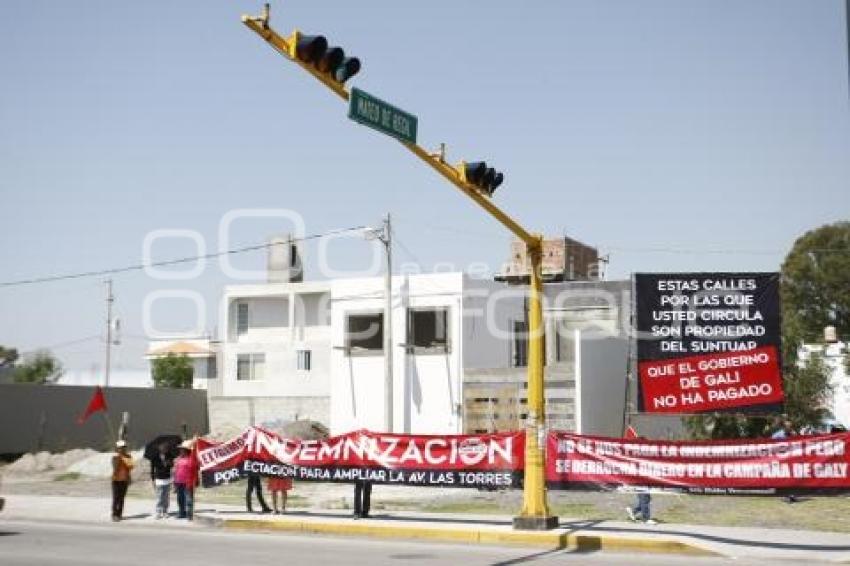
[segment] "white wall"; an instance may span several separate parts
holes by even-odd
[[[600,338],[598,333],[587,333],[597,337],[587,337],[580,330],[576,330],[576,415],[577,432],[581,434],[621,437],[623,432],[623,418],[625,407],[625,393],[628,356],[628,339],[614,337]]]
[[[110,375],[110,387],[153,387],[150,369],[135,369],[129,370],[117,368],[111,368]],[[104,385],[104,374],[101,367],[86,369],[66,368],[55,384],[60,385],[70,385],[83,386]]]
[[[333,281],[331,289],[331,348],[330,426],[332,435],[363,428],[379,431],[384,430],[384,404],[385,388],[383,355],[365,355],[349,356],[345,350],[345,321],[349,313],[384,312],[383,281],[378,278]],[[394,371],[394,393],[399,391],[400,371]],[[398,334],[394,333],[394,352],[398,358],[401,350],[395,345],[399,343]],[[398,297],[399,279],[394,277],[393,296]],[[402,321],[394,316],[393,324],[394,330],[400,327]]]
[[[224,299],[226,321],[222,321],[222,326],[228,329],[226,341],[222,343],[219,372],[221,380],[221,395],[227,397],[326,397],[330,395],[331,332],[326,314],[321,315],[315,310],[328,305],[329,286],[324,283],[301,283],[236,286],[228,289]],[[236,380],[238,354],[265,354],[264,378],[257,380]],[[237,305],[244,302],[249,305],[249,331],[240,334],[236,333]],[[297,351],[311,350],[311,367],[309,371],[297,369]]]
[[[465,279],[463,326],[463,366],[467,369],[484,369],[510,367],[512,363],[513,320],[524,320],[524,301],[527,291],[524,287],[507,287],[502,284],[481,280]]]
[[[461,350],[469,346],[462,340],[463,326],[462,319],[463,303],[462,292],[468,283],[459,272],[424,277],[409,277],[409,294],[407,303],[397,316],[402,320],[399,335],[405,338],[403,342],[411,342],[406,335],[407,308],[442,307],[449,309],[448,318],[449,348],[447,352],[424,352],[402,351],[398,354],[405,365],[404,370],[405,378],[403,396],[405,421],[402,430],[438,434],[448,434],[459,433],[462,398],[461,383],[462,379]]]
[[[472,310],[463,292],[472,287],[502,287],[484,282],[471,281],[460,273],[397,276],[393,278],[393,368],[394,432],[444,434],[461,432],[461,418],[463,361],[468,350],[471,360],[485,367],[504,367],[509,359],[509,342],[489,341],[485,319],[487,315],[483,300],[479,300],[480,311],[465,320],[463,312]],[[340,348],[332,352],[331,429],[334,434],[360,428],[384,430],[384,355],[348,355]],[[350,313],[384,311],[383,282],[380,278],[336,281],[332,288],[332,343],[339,347],[345,344],[345,318]],[[449,309],[448,324],[449,352],[415,352],[407,350],[407,308],[444,307]],[[499,307],[499,316],[506,317],[507,309]]]
[[[329,379],[330,337],[330,327],[315,327],[303,340],[291,341],[288,337],[275,340],[253,341],[241,340],[237,343],[228,344],[222,357],[224,367],[219,371],[223,378],[223,396],[314,396],[329,395],[330,383]],[[264,377],[260,380],[236,380],[238,354],[261,353],[265,355]],[[296,351],[300,349],[311,349],[311,371],[301,371],[297,369]]]
[[[231,299],[229,307],[229,341],[247,342],[268,341],[286,339],[289,335],[289,297],[246,297]],[[237,313],[239,304],[247,304],[249,327],[246,333],[237,333]]]

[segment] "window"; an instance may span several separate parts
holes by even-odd
[[[364,354],[374,354],[382,352],[384,336],[383,327],[383,313],[360,313],[358,314],[348,314],[346,321],[346,350],[349,355]]]
[[[297,370],[310,371],[311,369],[311,350],[297,350]]]
[[[207,358],[207,379],[217,379],[217,361],[214,355]]]
[[[237,303],[237,334],[243,334],[248,331],[249,323],[249,305],[246,303]]]
[[[251,354],[238,354],[237,359],[237,380],[262,380],[264,377],[265,359],[265,355],[260,353],[253,353]]]
[[[524,320],[515,320],[513,323],[513,336],[512,359],[513,367],[526,367],[528,362],[528,336],[527,325]]]
[[[448,327],[448,308],[418,308],[408,310],[407,330],[408,342],[408,349],[418,353],[431,352],[449,352]]]
[[[529,344],[530,332],[527,324],[525,320],[513,320],[513,327],[512,360],[513,367],[527,367],[529,354]],[[546,336],[544,331],[542,342],[543,346],[543,360],[544,366],[548,364],[546,357]]]

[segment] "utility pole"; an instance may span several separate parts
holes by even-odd
[[[106,339],[105,362],[105,387],[109,386],[111,362],[112,328],[113,326],[112,315],[112,308],[114,300],[112,289],[112,279],[107,279],[106,283],[107,287],[107,296]]]
[[[393,306],[392,295],[392,251],[391,220],[390,213],[386,214],[380,230],[371,228],[366,231],[366,237],[370,240],[377,239],[383,244],[385,255],[384,293],[385,299],[383,326],[384,371],[385,371],[384,432],[393,432],[394,424],[394,401],[392,319]]]
[[[392,136],[406,148],[471,199],[526,244],[531,270],[528,307],[529,331],[528,386],[528,418],[526,423],[525,462],[522,511],[514,520],[514,528],[526,530],[543,530],[558,527],[558,518],[552,515],[548,505],[545,481],[544,458],[546,427],[544,384],[542,289],[542,235],[529,232],[491,201],[494,190],[503,182],[503,175],[482,161],[469,163],[462,161],[454,167],[445,161],[445,146],[434,154],[416,144],[415,134],[408,132],[406,136]],[[347,90],[344,83],[360,70],[360,61],[355,57],[346,57],[342,49],[337,47],[329,48],[325,36],[308,36],[295,29],[289,37],[283,37],[271,28],[269,4],[265,4],[261,16],[242,15],[242,22],[284,57],[301,67],[342,99],[351,103],[359,89]],[[363,101],[366,108],[378,108],[383,116],[382,100]],[[396,115],[405,123],[413,117],[387,107],[390,116]],[[350,104],[349,118],[353,110]],[[384,332],[386,340],[390,332]],[[386,133],[384,128],[375,128]],[[384,226],[389,227],[389,218]],[[388,350],[384,356],[389,359]]]
[[[393,361],[392,324],[393,312],[392,289],[392,251],[391,228],[391,219],[389,211],[384,220],[381,241],[384,245],[386,262],[385,269],[385,301],[384,324],[384,352],[385,374],[385,432],[393,432],[394,426],[394,415],[393,411],[394,399],[393,374]]]

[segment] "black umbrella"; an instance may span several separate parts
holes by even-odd
[[[159,449],[160,445],[165,444],[168,449],[167,455],[172,458],[177,457],[178,448],[183,440],[180,435],[166,434],[164,435],[160,435],[146,444],[143,456],[149,460],[154,459],[159,453]]]

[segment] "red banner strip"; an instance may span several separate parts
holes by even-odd
[[[551,432],[547,439],[546,477],[549,487],[564,489],[595,487],[600,489],[623,486],[673,488],[702,493],[740,493],[770,489],[850,489],[850,460],[846,451],[850,433],[797,437],[785,440],[766,440],[682,442],[580,436],[564,432]]]

